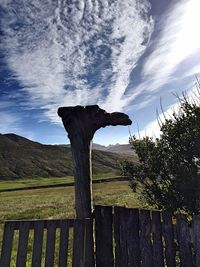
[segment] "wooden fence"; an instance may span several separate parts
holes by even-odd
[[[165,267],[163,266],[171,267],[200,267],[200,217],[194,217],[192,221],[188,221],[186,216],[180,214],[175,217],[177,218],[172,218],[172,213],[168,211],[163,212],[144,210],[123,208],[121,207],[108,207],[96,206],[95,218],[96,250],[96,267]]]
[[[7,221],[5,224],[1,255],[0,264],[1,267],[10,267],[13,240],[15,235],[18,234],[18,246],[16,258],[16,267],[25,267],[27,260],[27,254],[30,231],[33,231],[33,240],[31,257],[32,267],[51,267],[55,266],[62,267],[71,266],[68,261],[69,249],[73,251],[71,256],[73,267],[154,267],[200,267],[200,217],[196,216],[190,222],[185,216],[180,214],[173,218],[171,212],[167,211],[163,212],[125,208],[121,207],[97,206],[95,208],[94,219],[87,219],[81,220],[77,219],[55,220],[13,221]],[[59,231],[58,260],[55,264],[55,242],[57,229]],[[91,249],[92,240],[91,230],[94,224],[95,242],[95,255]],[[73,245],[69,243],[69,229],[72,229],[72,235]],[[96,262],[91,266],[88,265],[88,259],[91,264],[93,257]],[[46,230],[46,236],[43,234]]]

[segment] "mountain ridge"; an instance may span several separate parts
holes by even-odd
[[[15,179],[24,178],[47,177],[63,177],[69,175],[73,175],[72,166],[71,154],[71,150],[69,147],[60,145],[46,145],[33,141],[21,136],[14,134],[0,134],[0,179]],[[119,169],[117,165],[117,161],[124,159],[124,155],[110,152],[108,151],[97,150],[93,149],[92,157],[93,159],[93,174],[106,173],[112,173],[119,174]]]

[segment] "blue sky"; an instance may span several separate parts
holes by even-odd
[[[15,133],[43,143],[51,144],[68,142],[66,133],[57,114],[57,108],[61,106],[87,105],[96,104],[110,112],[115,111],[121,111],[127,113],[133,121],[130,131],[134,134],[139,126],[141,134],[157,135],[159,131],[156,116],[156,107],[161,114],[160,105],[161,98],[164,111],[168,112],[177,106],[177,98],[171,93],[180,93],[186,90],[189,95],[195,83],[195,74],[199,75],[200,65],[200,37],[199,33],[200,18],[199,14],[200,6],[200,0],[123,0],[67,0],[36,0],[32,1],[20,0],[1,0],[0,7],[0,108],[0,133]],[[128,127],[108,127],[97,132],[94,141],[103,145],[128,142],[129,132]]]

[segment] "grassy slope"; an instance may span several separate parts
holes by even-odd
[[[70,148],[66,147],[49,145],[44,145],[34,142],[22,137],[11,134],[9,135],[0,135],[0,179],[17,179],[21,178],[50,177],[64,177],[72,175],[72,167],[71,152]],[[124,156],[114,153],[98,151],[93,151],[93,174],[109,173],[111,172],[119,175],[119,170],[117,167],[117,161],[123,159]]]
[[[65,218],[74,216],[74,187],[62,187],[58,188],[39,189],[0,193],[0,220],[1,224],[4,220],[11,219],[21,219],[54,218]],[[105,183],[97,184],[93,185],[94,204],[111,205],[117,205],[131,207],[140,207],[145,204],[141,202],[138,197],[139,195],[135,193],[133,194],[130,189],[127,182],[116,182],[112,183]]]
[[[60,187],[62,188],[38,189],[26,191],[27,190],[22,191],[8,192],[0,193],[0,243],[2,239],[2,235],[3,221],[10,219],[43,219],[47,218],[49,219],[74,218],[74,187]],[[140,200],[138,194],[132,193],[128,185],[128,182],[116,182],[112,183],[105,183],[93,185],[94,204],[111,205],[116,205],[130,207],[145,207],[145,203]],[[14,262],[16,257],[17,244],[17,240],[14,240],[14,245],[12,257],[12,266],[15,266]],[[31,266],[31,251],[32,247],[29,244],[28,251],[28,260],[27,267]],[[30,234],[30,240],[34,237]],[[70,252],[71,250],[72,245],[70,245]],[[57,261],[57,254],[56,259]]]
[[[28,187],[33,187],[50,186],[54,185],[54,186],[58,185],[62,185],[67,183],[71,183],[74,182],[74,178],[73,176],[70,176],[66,177],[59,177],[37,178],[20,179],[12,180],[0,180],[0,192],[1,192],[8,189],[17,189],[22,188],[26,189]],[[111,173],[107,173],[103,174],[95,175],[93,177],[93,181],[94,180],[101,178],[111,178],[115,177],[115,174]]]

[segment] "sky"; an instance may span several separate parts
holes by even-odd
[[[184,92],[190,93],[194,86],[200,71],[200,37],[199,33],[200,18],[199,14],[200,6],[200,0],[75,0],[0,0],[0,133],[14,133],[45,144],[63,144],[69,142],[61,121],[57,114],[57,109],[61,106],[90,105],[97,104],[102,108],[109,112],[119,111],[128,114],[133,122],[129,128],[124,126],[107,127],[98,131],[95,135],[94,142],[105,145],[128,142],[130,131],[132,135],[138,133],[156,136],[160,133],[156,117],[163,112],[168,112],[176,106],[178,101],[175,95]],[[159,107],[162,101],[162,109]]]

